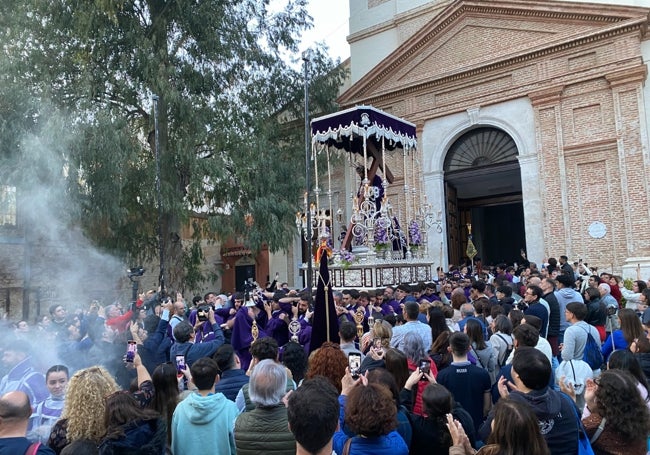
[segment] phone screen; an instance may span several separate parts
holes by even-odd
[[[186,368],[185,359],[185,355],[177,355],[175,360],[176,360],[177,371],[180,375]]]
[[[376,351],[380,352],[383,350],[382,339],[380,338],[374,338],[373,341],[373,347],[374,347]]]
[[[359,371],[361,362],[361,355],[357,353],[349,353],[348,356],[349,369],[352,376],[352,377],[356,379],[359,375]]]
[[[137,351],[137,345],[135,341],[131,340],[129,340],[127,346],[126,357],[126,361],[130,363],[134,361],[135,355]]]
[[[419,367],[421,372],[424,373],[429,374],[430,372],[430,366],[431,362],[428,360],[422,360]]]

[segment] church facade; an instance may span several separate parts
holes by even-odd
[[[435,256],[439,250],[444,265],[462,262],[470,224],[475,244],[484,263],[515,262],[523,249],[532,262],[561,255],[635,278],[638,267],[645,278],[650,274],[650,155],[648,135],[650,104],[647,63],[650,58],[649,7],[640,6],[642,2],[582,2],[511,0],[492,1],[354,0],[350,18],[351,86],[339,99],[342,109],[366,103],[417,124],[422,187],[443,229],[428,229],[428,250]]]

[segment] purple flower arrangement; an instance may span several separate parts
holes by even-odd
[[[378,222],[375,226],[374,235],[374,242],[376,247],[380,249],[384,249],[391,242],[388,234],[388,230],[382,226]]]
[[[356,261],[355,255],[351,252],[343,248],[344,249],[336,250],[334,252],[334,257],[338,257],[344,269],[346,269]]]
[[[409,229],[410,245],[419,247],[422,243],[422,238],[419,224],[416,220],[412,220],[409,224]]]

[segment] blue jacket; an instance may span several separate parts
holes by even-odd
[[[231,401],[235,402],[238,393],[242,386],[248,383],[250,378],[246,374],[244,370],[240,369],[232,369],[223,372],[218,383],[215,387],[215,392],[221,392]]]
[[[185,364],[189,367],[200,358],[212,356],[219,347],[224,344],[224,336],[219,324],[215,323],[213,327],[215,338],[208,342],[198,344],[189,342],[173,344],[170,350],[170,358],[173,362],[177,355],[185,355]]]
[[[349,455],[408,455],[409,451],[408,447],[401,435],[395,430],[385,435],[377,437],[367,438],[357,436],[353,437],[349,449]],[[339,400],[340,408],[339,412],[340,428],[334,435],[333,442],[333,450],[338,454],[343,454],[345,443],[349,438],[342,429],[344,428],[344,413],[346,397],[340,395]]]
[[[366,438],[354,436],[350,445],[349,455],[407,455],[409,452],[408,447],[400,435],[396,431],[392,431],[387,435],[370,438]],[[334,435],[333,446],[334,451],[338,454],[342,454],[346,441],[350,438],[341,431],[337,431]]]
[[[610,335],[605,341],[601,348],[601,351],[603,355],[605,362],[607,362],[609,355],[615,350],[623,349],[627,349],[628,345],[627,341],[624,336],[622,330],[614,330]]]
[[[177,455],[193,454],[234,455],[236,451],[234,437],[234,424],[239,412],[235,404],[229,400],[221,393],[217,393],[204,396],[194,392],[178,404],[173,415],[171,428],[172,434],[172,454]]]
[[[157,366],[168,361],[169,359],[169,351],[172,344],[172,340],[166,336],[169,321],[161,318],[154,333],[150,333],[143,343],[142,349],[140,355],[143,363],[148,371],[152,373]]]

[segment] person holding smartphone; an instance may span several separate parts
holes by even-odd
[[[174,329],[174,336],[177,342],[170,348],[170,358],[173,359],[180,355],[184,356],[186,365],[190,368],[194,362],[203,357],[208,357],[213,355],[220,346],[224,344],[224,336],[221,328],[215,318],[214,310],[210,308],[208,314],[208,320],[212,326],[215,336],[213,340],[203,343],[195,344],[195,332],[193,327],[189,322],[185,321],[180,322]]]
[[[402,350],[407,358],[408,368],[410,372],[420,371],[422,380],[414,390],[411,401],[413,405],[412,411],[417,415],[424,415],[422,400],[422,394],[428,383],[427,380],[430,374],[434,379],[438,373],[436,365],[429,356],[423,343],[421,338],[415,333],[410,332],[405,335]]]

